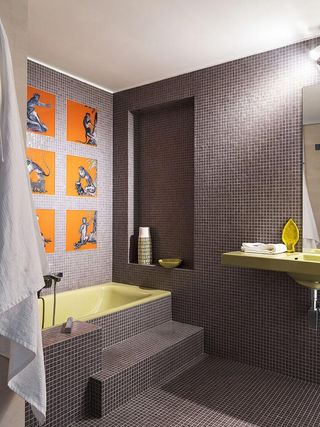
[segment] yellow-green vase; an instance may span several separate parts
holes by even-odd
[[[287,246],[287,252],[291,253],[296,251],[295,250],[295,246],[299,240],[299,230],[297,226],[294,221],[290,218],[285,225],[282,232],[282,239],[283,243]]]

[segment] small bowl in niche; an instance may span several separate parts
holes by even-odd
[[[174,258],[167,258],[165,259],[159,259],[158,261],[161,267],[162,266],[164,268],[175,268],[179,266],[182,262],[182,259]]]

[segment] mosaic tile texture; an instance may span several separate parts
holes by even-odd
[[[101,378],[108,378],[114,374],[122,371],[132,365],[140,362],[147,358],[155,356],[158,353],[177,343],[195,335],[199,335],[201,339],[203,334],[203,329],[192,325],[188,325],[172,321],[170,321],[128,339],[108,348],[103,352],[102,359],[103,374]],[[203,353],[203,349],[200,344],[200,353]]]
[[[101,331],[99,327],[79,322],[75,322],[71,335],[61,334],[61,326],[53,328],[43,331],[44,357],[46,375],[47,397],[47,416],[44,427],[62,427],[82,418],[89,413],[89,408],[88,381],[90,376],[101,369],[102,358],[101,357]],[[38,427],[39,425],[32,413],[30,406],[26,404],[25,427]]]
[[[112,133],[113,119],[112,94],[99,89],[28,60],[28,85],[56,94],[56,132],[54,138],[27,132],[27,146],[56,152],[56,170],[55,195],[34,195],[34,204],[37,209],[55,209],[55,222],[56,226],[55,241],[55,254],[48,254],[49,265],[52,271],[60,271],[64,272],[64,277],[56,290],[61,291],[108,282],[112,281],[112,170],[113,164]],[[98,247],[94,250],[66,252],[66,209],[71,210],[98,210]],[[76,101],[97,108],[98,112],[97,139],[98,143],[97,147],[66,141],[66,105],[67,99]],[[86,198],[66,196],[66,163],[68,154],[98,160],[97,180],[98,184],[98,197]],[[47,289],[44,293],[50,293]]]
[[[135,195],[134,199],[135,209],[134,221],[135,225],[135,234],[132,239],[132,244],[136,247],[130,252],[136,255],[139,226],[147,225],[151,228],[152,242],[153,264],[162,258],[183,258],[183,268],[193,268],[193,241],[194,199],[194,109],[193,98],[176,103],[162,104],[159,108],[140,110],[134,113],[134,181],[128,185],[135,185]],[[131,262],[137,262],[137,258],[133,256]]]
[[[78,336],[82,336],[89,333],[94,332],[100,329],[98,326],[84,322],[74,321],[72,326],[72,330],[70,334],[66,334],[64,331],[64,325],[61,326],[51,327],[42,331],[42,343],[44,349],[56,344],[60,344],[67,341],[72,340]],[[99,331],[99,335],[101,334]]]
[[[92,403],[92,414],[98,417],[104,416],[136,395],[189,362],[203,354],[203,332],[202,328],[170,321],[112,346],[104,351],[102,357],[102,370],[90,378],[90,388]]]
[[[287,377],[268,371],[229,360],[217,358],[209,358],[167,383],[150,388],[127,403],[109,414],[100,420],[88,418],[72,425],[74,427],[214,427],[316,427],[320,425],[320,402],[318,398],[320,390],[319,385]]]
[[[237,250],[243,241],[280,242],[282,228],[289,217],[293,218],[301,229],[302,217],[302,87],[320,82],[320,70],[309,56],[309,50],[320,43],[320,38],[308,41],[118,93],[114,94],[114,168],[116,175],[114,183],[114,235],[118,237],[113,241],[113,280],[169,290],[173,293],[173,320],[201,326],[205,328],[205,350],[219,356],[236,360],[307,380],[320,382],[320,335],[308,327],[309,290],[297,285],[286,274],[222,267],[220,258],[223,252]],[[194,270],[177,269],[170,271],[156,267],[145,267],[128,263],[129,239],[134,222],[133,189],[128,184],[128,175],[132,180],[134,155],[130,146],[133,136],[129,126],[133,119],[130,112],[194,96],[194,158],[195,162],[194,181]],[[153,173],[157,178],[157,167],[161,173],[161,163],[156,165]],[[156,222],[162,211],[154,212]]]
[[[135,307],[94,319],[87,321],[103,328],[102,329],[102,348],[105,348],[161,324],[172,319],[171,299],[170,295],[149,303],[141,304]]]

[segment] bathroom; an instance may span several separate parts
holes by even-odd
[[[39,226],[44,248],[37,249],[37,271],[43,255],[47,263],[46,280],[33,288],[33,326],[42,340],[34,358],[45,373],[29,378],[16,374],[22,393],[9,375],[16,348],[4,352],[1,338],[13,338],[24,332],[22,315],[14,305],[9,311],[1,301],[17,294],[9,291],[5,269],[0,268],[0,427],[31,427],[106,426],[111,427],[320,426],[320,299],[318,247],[306,233],[311,229],[316,236],[320,218],[310,165],[315,164],[320,138],[311,132],[320,121],[309,120],[312,114],[320,117],[320,3],[313,0],[221,2],[99,0],[93,3],[73,0],[1,0],[0,17],[9,42],[25,152],[24,167],[6,171],[5,176],[20,177],[29,190],[20,195],[32,212],[27,218],[18,196],[10,206],[22,237],[28,233],[32,217]],[[243,242],[264,242],[280,249],[286,241],[284,226],[292,219],[290,237],[295,236],[293,252],[270,254],[241,252]],[[10,154],[15,164],[15,151],[7,151],[6,123],[2,119],[1,198],[13,196],[2,182]],[[12,272],[27,260],[9,244],[1,246],[1,267],[6,257],[12,256]],[[5,68],[0,67],[2,93],[6,94]],[[14,279],[9,286],[23,291],[24,283]],[[1,36],[0,60],[3,65],[5,38]],[[167,268],[169,258],[182,260],[181,264]],[[1,242],[8,240],[7,229],[0,227]],[[21,330],[7,321],[10,315],[21,325]],[[40,399],[31,409],[32,396]],[[12,335],[2,333],[6,326]]]

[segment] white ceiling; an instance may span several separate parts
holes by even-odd
[[[283,46],[320,34],[320,0],[139,0],[29,0],[29,57],[96,84],[112,91],[118,91],[253,54]]]

